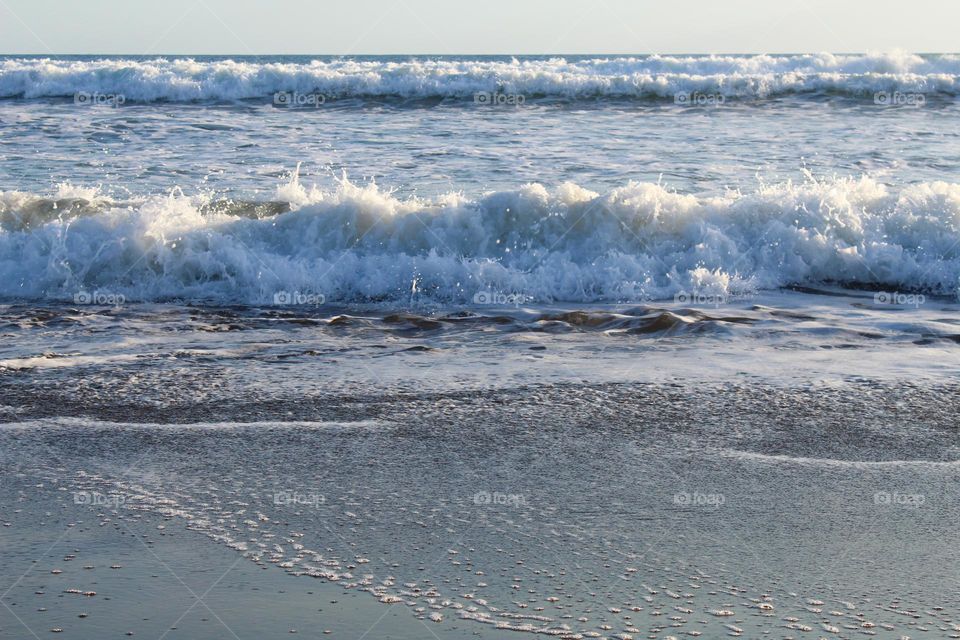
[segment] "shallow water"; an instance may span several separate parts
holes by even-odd
[[[956,591],[950,588],[957,559],[957,449],[953,433],[952,390],[851,384],[835,389],[784,390],[760,387],[627,385],[571,386],[385,401],[379,417],[356,422],[323,421],[336,410],[332,401],[311,411],[316,421],[178,424],[118,423],[79,418],[19,421],[0,427],[7,473],[17,486],[43,480],[62,487],[59,499],[90,506],[89,520],[139,513],[164,517],[172,531],[186,527],[270,568],[367,592],[384,603],[406,603],[414,615],[473,620],[550,635],[612,637],[624,634],[723,636],[733,623],[748,637],[773,631],[780,638],[808,626],[826,637],[847,637],[869,629],[886,638],[955,629]],[[51,508],[41,504],[20,504],[26,511]]]
[[[414,194],[430,197],[462,190],[473,197],[488,190],[511,190],[528,181],[553,186],[568,181],[602,193],[632,181],[658,183],[684,193],[715,195],[729,189],[755,190],[758,176],[767,183],[804,180],[803,168],[820,177],[868,174],[893,185],[948,179],[960,168],[958,104],[951,98],[929,103],[920,109],[876,106],[871,99],[787,97],[760,104],[731,102],[716,108],[685,108],[671,103],[528,104],[518,108],[485,107],[460,100],[436,105],[349,104],[312,109],[287,109],[268,104],[231,105],[133,104],[119,108],[78,106],[66,101],[0,101],[0,118],[5,134],[0,141],[0,170],[6,189],[44,194],[60,182],[102,187],[116,198],[166,193],[175,186],[191,193],[210,190],[234,198],[256,199],[271,196],[278,182],[301,162],[305,183],[326,186],[343,171],[359,183],[371,179],[403,196]]]
[[[21,305],[4,307],[0,426],[3,502],[20,508],[10,540],[11,565],[29,567],[32,551],[18,538],[52,512],[69,509],[89,525],[140,517],[198,543],[206,539],[293,581],[332,583],[385,608],[397,605],[447,639],[475,625],[570,637],[790,636],[811,630],[829,638],[957,633],[955,575],[957,544],[956,341],[949,337],[953,301],[903,309],[875,303],[869,292],[786,292],[712,308],[507,308],[481,313],[342,309],[334,316],[297,309],[131,305],[118,308]],[[368,622],[338,617],[349,633],[360,633]]]
[[[241,557],[305,581],[320,580],[408,610],[443,637],[459,637],[444,624],[470,623],[569,637],[729,635],[788,637],[809,628],[825,637],[855,637],[866,631],[882,638],[956,633],[954,576],[957,544],[956,342],[920,335],[948,321],[954,302],[903,309],[873,303],[870,293],[786,292],[716,308],[505,308],[493,313],[386,313],[357,308],[329,316],[300,309],[134,305],[118,308],[16,306],[4,308],[5,352],[0,377],[4,402],[0,435],[6,502],[21,507],[19,532],[58,508],[80,509],[88,523],[140,516],[178,533],[230,548]],[[29,548],[14,543],[13,565],[29,564]],[[39,483],[59,489],[39,499],[23,500]],[[43,345],[70,347],[70,351],[37,353]]]

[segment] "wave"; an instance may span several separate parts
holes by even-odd
[[[679,93],[702,92],[733,98],[762,98],[782,95],[831,92],[856,96],[898,91],[955,96],[960,94],[960,55],[919,55],[898,51],[855,55],[816,54],[779,56],[661,56],[588,58],[490,59],[335,59],[289,62],[260,62],[251,60],[137,59],[108,58],[89,60],[42,58],[0,58],[0,98],[72,97],[83,93],[122,97],[127,101],[228,101],[264,98],[284,91],[335,98],[470,98],[479,93],[499,92],[533,97],[586,98],[672,98]]]
[[[58,417],[54,419],[31,419],[20,422],[0,423],[0,429],[7,431],[19,430],[32,432],[41,429],[84,429],[110,432],[147,429],[154,430],[202,430],[241,431],[247,429],[258,430],[326,430],[343,431],[379,429],[384,427],[384,423],[374,420],[346,421],[302,421],[298,420],[284,421],[212,422],[170,423],[130,422],[103,420],[82,417]]]
[[[784,455],[767,454],[731,449],[719,449],[719,455],[737,460],[767,464],[783,464],[822,467],[832,467],[866,469],[890,469],[894,470],[915,469],[934,469],[960,467],[960,460],[865,460],[825,458],[799,457]]]
[[[8,299],[75,300],[78,295],[130,300],[212,300],[241,303],[319,304],[360,302],[516,305],[557,302],[641,302],[679,295],[716,296],[718,300],[791,285],[830,283],[955,295],[960,277],[960,184],[935,182],[892,188],[867,177],[761,184],[752,192],[700,197],[668,190],[657,184],[632,182],[602,195],[567,182],[550,189],[537,183],[473,198],[458,192],[431,199],[398,197],[374,184],[356,185],[343,177],[331,190],[303,187],[295,172],[289,183],[279,187],[272,203],[235,203],[222,207],[208,196],[173,193],[118,204],[92,190],[66,186],[50,196],[0,191],[0,295]]]

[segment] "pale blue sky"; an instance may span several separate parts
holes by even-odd
[[[283,53],[328,54],[441,53],[676,53],[857,51],[903,49],[918,52],[943,52],[960,50],[960,2],[949,0],[533,0],[333,0],[0,0],[0,53],[257,54]]]

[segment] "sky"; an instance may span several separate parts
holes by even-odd
[[[589,0],[246,0],[0,0],[0,54],[332,54],[336,55],[425,53],[454,54],[623,53],[729,53],[858,52],[903,49],[915,52],[956,52],[959,48],[960,2],[941,0]]]

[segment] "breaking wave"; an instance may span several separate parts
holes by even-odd
[[[836,93],[858,96],[884,91],[905,91],[954,96],[960,93],[960,55],[918,55],[898,51],[844,56],[835,54],[722,56],[661,56],[582,58],[430,58],[386,59],[350,58],[257,60],[249,58],[227,59],[82,59],[0,58],[0,98],[70,97],[84,92],[123,96],[126,101],[228,101],[264,98],[280,92],[320,94],[334,98],[468,98],[480,92],[505,92],[532,97],[585,98],[670,98],[681,92],[711,92],[734,98],[766,98],[785,94]]]
[[[732,296],[791,285],[826,282],[955,295],[960,275],[960,184],[933,182],[893,188],[866,177],[779,183],[712,197],[685,195],[651,183],[630,183],[602,195],[569,183],[550,188],[535,183],[474,198],[457,192],[433,199],[402,198],[373,184],[357,185],[344,178],[329,190],[303,187],[295,173],[270,202],[217,202],[208,197],[175,193],[125,202],[110,201],[95,190],[64,186],[52,196],[0,191],[0,296],[9,299],[70,300],[80,292],[105,291],[133,300],[208,300],[253,304],[296,301],[306,295],[310,301],[442,304],[564,302],[633,302],[666,298],[683,291]]]

